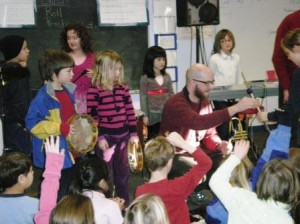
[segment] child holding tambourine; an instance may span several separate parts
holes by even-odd
[[[116,193],[119,197],[125,199],[125,205],[129,205],[129,192],[128,183],[130,172],[128,157],[128,140],[138,145],[138,138],[136,128],[136,119],[128,86],[124,82],[124,73],[122,60],[118,53],[108,50],[97,53],[95,58],[94,71],[92,82],[93,86],[89,88],[87,95],[87,113],[92,116],[98,125],[99,130],[98,147],[101,149],[97,151],[97,155],[102,158],[108,163],[110,175],[110,181],[115,185]]]

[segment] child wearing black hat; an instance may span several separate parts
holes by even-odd
[[[4,138],[4,148],[23,152],[29,156],[31,152],[30,135],[25,127],[25,117],[28,110],[31,99],[30,84],[30,73],[27,67],[27,63],[29,55],[29,51],[27,43],[23,36],[15,35],[9,35],[0,39],[0,50],[3,54],[5,60],[1,67],[0,77],[1,103],[2,104],[0,108],[2,117]]]

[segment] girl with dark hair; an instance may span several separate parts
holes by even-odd
[[[158,46],[153,46],[147,49],[144,61],[143,70],[143,74],[140,80],[140,97],[141,109],[144,113],[143,124],[148,127],[149,134],[148,137],[149,139],[153,138],[157,135],[159,131],[162,112],[165,103],[170,96],[174,94],[171,77],[166,71],[167,61],[166,57],[166,53],[164,49]]]
[[[91,85],[92,70],[95,56],[93,52],[92,45],[92,39],[88,29],[80,24],[77,23],[68,25],[64,28],[60,35],[60,42],[63,50],[69,54],[73,59],[75,63],[73,70],[74,76],[72,82],[78,86],[75,92],[75,95],[77,110],[78,113],[87,113],[86,98],[87,93],[88,89]]]
[[[79,171],[76,180],[72,184],[70,188],[70,192],[72,193],[85,195],[91,199],[95,213],[95,223],[112,223],[119,224],[123,223],[123,218],[121,212],[124,206],[124,200],[120,198],[109,199],[105,197],[105,193],[109,192],[109,185],[107,181],[109,177],[108,168],[105,161],[99,158],[95,157],[90,157],[82,160],[79,166]]]

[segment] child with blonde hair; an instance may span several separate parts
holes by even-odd
[[[125,224],[141,224],[139,223],[148,224],[170,224],[169,219],[163,202],[160,197],[157,196],[152,194],[146,194],[142,195],[137,198],[131,203],[126,211],[125,218]]]
[[[264,165],[260,173],[256,187],[256,193],[242,188],[232,186],[229,181],[232,170],[236,167],[247,154],[250,146],[249,141],[242,141],[236,142],[233,154],[226,160],[212,176],[209,183],[210,187],[226,208],[228,212],[228,223],[259,223],[263,224],[268,223],[294,223],[292,218],[289,213],[291,209],[297,202],[300,191],[300,187],[297,173],[290,161],[281,159],[274,159]]]
[[[97,124],[99,129],[98,146],[100,150],[96,152],[98,156],[102,158],[108,163],[110,175],[110,182],[115,185],[116,193],[119,197],[125,199],[125,205],[129,205],[129,194],[128,183],[130,172],[128,157],[128,148],[127,150],[128,140],[138,145],[138,138],[136,128],[136,119],[128,86],[124,81],[124,71],[122,59],[115,51],[106,50],[101,52],[96,53],[92,83],[93,86],[89,88],[87,95],[87,113],[92,116]]]

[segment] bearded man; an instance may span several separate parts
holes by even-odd
[[[232,150],[232,145],[226,141],[222,141],[217,132],[215,127],[225,122],[230,121],[231,117],[238,113],[248,109],[252,109],[256,108],[260,105],[258,100],[245,97],[240,100],[237,104],[221,110],[213,111],[210,101],[208,99],[210,91],[214,88],[214,76],[211,70],[204,64],[194,64],[186,71],[186,85],[182,91],[170,97],[164,106],[161,123],[160,132],[163,135],[168,132],[177,132],[194,147],[200,147],[205,150],[214,162],[213,167],[207,175],[208,179],[211,173],[218,167],[221,156],[227,154]],[[177,149],[176,155],[175,155],[172,169],[170,173],[170,178],[181,176],[189,170],[196,162],[188,155],[181,153],[181,149]]]

